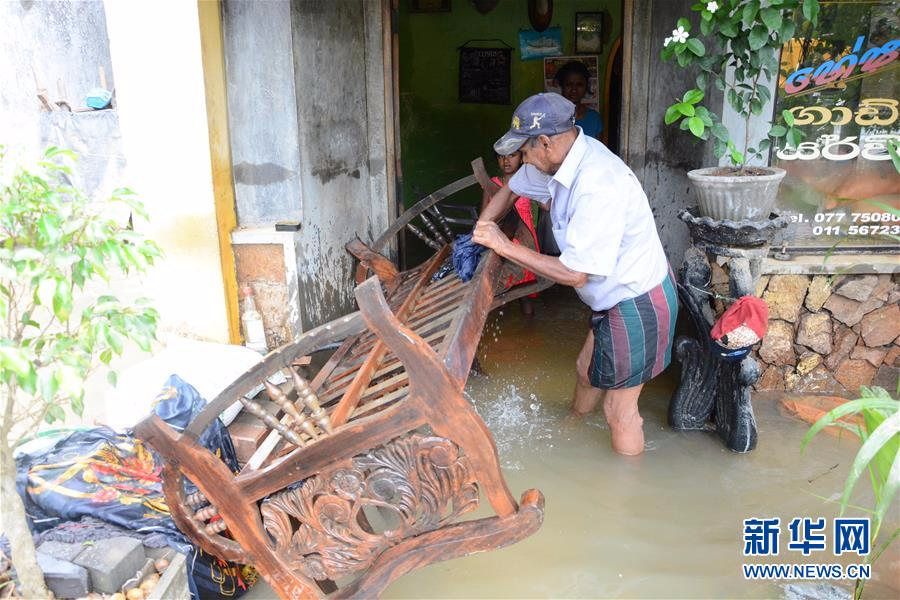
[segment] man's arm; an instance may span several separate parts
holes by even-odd
[[[479,217],[479,221],[497,221],[507,214],[514,204],[518,196],[511,190],[507,184],[502,187],[494,196],[489,199],[484,199],[482,204],[486,203]]]
[[[511,241],[502,233],[496,223],[485,220],[479,220],[473,233],[473,242],[492,249],[499,255],[552,281],[577,288],[581,288],[587,283],[588,275],[568,268],[556,257],[546,256]]]

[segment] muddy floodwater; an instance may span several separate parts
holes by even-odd
[[[833,557],[830,531],[828,550],[804,558],[800,552],[787,551],[787,525],[793,517],[827,517],[829,528],[838,511],[837,500],[858,442],[821,433],[802,456],[798,447],[808,426],[782,414],[772,396],[753,400],[760,435],[757,449],[743,456],[726,450],[713,433],[676,433],[665,423],[668,400],[678,375],[670,372],[646,386],[640,401],[646,439],[644,456],[628,458],[614,455],[609,446],[609,433],[599,411],[584,421],[567,420],[575,359],[586,332],[587,311],[570,290],[550,290],[537,303],[534,319],[525,319],[515,304],[491,315],[478,354],[486,375],[472,375],[465,391],[495,436],[508,484],[517,498],[528,488],[540,488],[546,500],[544,525],[536,534],[506,549],[439,563],[404,576],[386,590],[384,598],[783,598],[785,582],[756,582],[743,579],[743,518],[781,517],[781,556],[748,560],[762,564],[791,563],[856,563],[856,555]],[[866,588],[868,598],[900,598],[900,541],[876,563],[874,580]],[[862,478],[855,501],[870,503],[867,480]],[[255,598],[272,594],[264,582],[250,593]],[[485,501],[473,517],[488,516]],[[896,515],[883,529],[897,527]],[[849,590],[850,582],[830,582]],[[846,516],[865,516],[853,510]]]

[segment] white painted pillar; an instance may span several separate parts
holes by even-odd
[[[139,194],[149,211],[151,222],[135,225],[163,248],[166,254],[141,285],[139,292],[152,298],[162,317],[162,330],[227,344],[228,326],[216,220],[197,2],[181,0],[158,0],[146,3],[115,0],[105,2],[107,24],[125,157],[127,161],[125,183]]]

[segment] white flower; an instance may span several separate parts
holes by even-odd
[[[671,37],[667,37],[664,41],[664,47],[667,47],[671,42],[673,38]]]
[[[715,13],[719,7],[716,1],[711,1],[707,3],[706,8],[710,13]]]
[[[688,39],[689,35],[685,30],[683,26],[679,26],[677,29],[672,31],[672,41],[683,43]]]

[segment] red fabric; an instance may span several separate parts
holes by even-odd
[[[537,235],[533,221],[531,209],[531,199],[520,196],[515,203],[515,209],[524,223],[531,233],[533,238],[535,250],[539,252],[539,248]],[[511,287],[522,284],[532,282],[537,280],[535,274],[525,268],[523,276],[519,281],[512,281],[512,277],[507,283],[507,287]],[[502,187],[504,182],[498,177],[493,177],[491,181]],[[528,296],[532,298],[537,297],[537,294],[532,294]],[[519,245],[519,241],[514,239],[513,242]]]
[[[762,340],[768,328],[768,308],[766,303],[761,299],[754,296],[743,296],[725,311],[713,327],[711,334],[712,339],[718,340],[744,324],[748,327]]]

